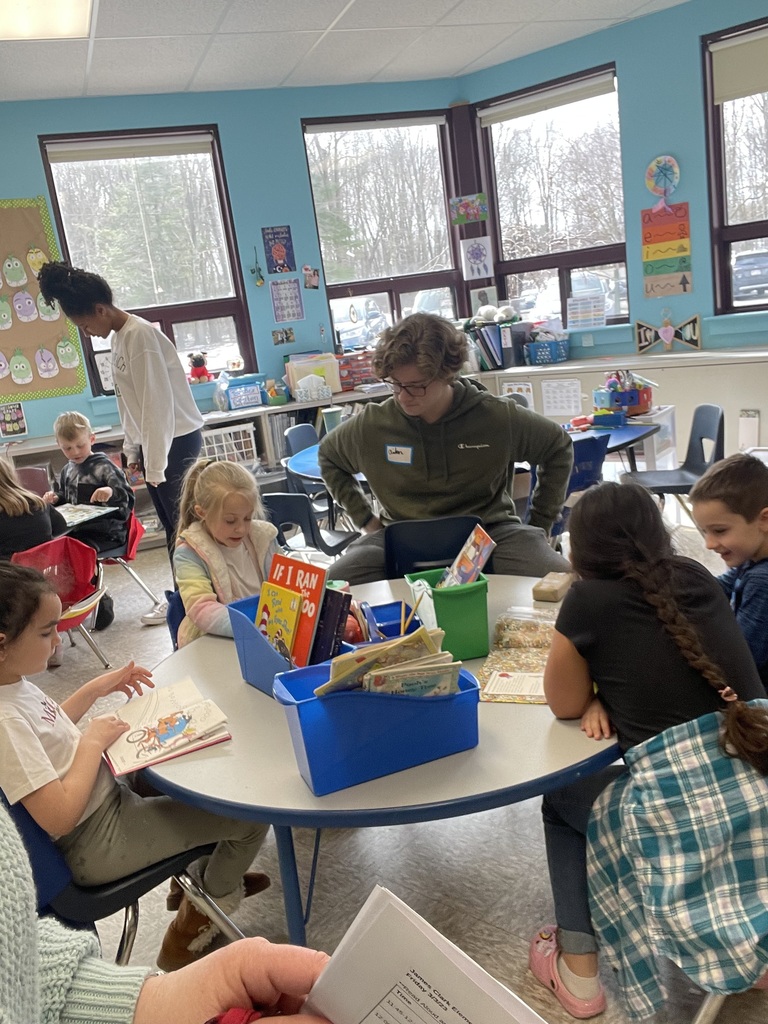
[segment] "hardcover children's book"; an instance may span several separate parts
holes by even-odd
[[[266,582],[262,585],[256,623],[257,630],[281,653],[291,653],[299,620],[301,610],[302,598],[298,592],[274,583]]]
[[[336,656],[341,646],[352,599],[350,593],[330,588],[326,589],[310,659],[313,665]]]
[[[476,525],[473,529],[471,534],[452,564],[445,572],[437,584],[438,587],[452,586],[474,582],[478,577],[496,545],[494,541],[480,525]]]
[[[296,627],[291,655],[296,666],[304,667],[309,664],[321,609],[328,572],[327,568],[302,562],[296,559],[276,553],[271,562],[268,581],[297,592],[301,595],[300,616]]]
[[[113,774],[118,776],[230,739],[224,712],[212,701],[204,699],[191,679],[187,678],[169,686],[150,690],[141,696],[133,698],[113,713],[128,723],[132,727],[111,744],[104,754]]]

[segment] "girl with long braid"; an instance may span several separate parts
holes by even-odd
[[[622,752],[672,727],[715,711],[724,711],[722,749],[768,775],[768,713],[744,702],[767,697],[752,657],[719,583],[701,564],[673,553],[670,539],[652,496],[639,485],[606,483],[586,491],[570,517],[571,563],[579,578],[570,588],[559,612],[543,680],[549,707],[559,719],[582,719],[582,729],[596,739],[616,732]],[[590,918],[586,862],[586,832],[590,809],[597,796],[626,766],[616,765],[544,797],[542,813],[557,927],[545,927],[531,941],[530,969],[571,1015],[584,1020],[605,1010],[605,997],[598,978],[598,949]]]

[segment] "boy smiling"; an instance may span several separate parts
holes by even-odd
[[[719,578],[749,645],[764,684],[768,683],[768,466],[750,454],[736,454],[716,463],[697,481],[689,495],[694,518],[705,539],[707,548],[719,554],[728,568]]]

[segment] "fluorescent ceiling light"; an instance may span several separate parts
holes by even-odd
[[[0,40],[88,38],[92,7],[92,0],[17,0],[0,4]]]

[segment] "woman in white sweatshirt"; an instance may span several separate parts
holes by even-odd
[[[112,367],[118,408],[125,436],[123,449],[130,469],[142,469],[151,498],[167,536],[169,552],[172,556],[181,484],[186,469],[199,455],[202,443],[201,430],[203,422],[175,347],[164,334],[147,321],[114,306],[112,289],[100,275],[50,261],[42,267],[39,276],[40,291],[47,303],[57,300],[67,317],[87,335],[106,338],[112,334]]]

